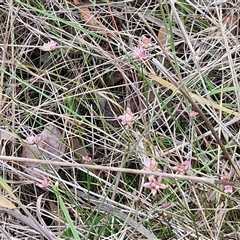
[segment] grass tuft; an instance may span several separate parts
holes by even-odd
[[[14,0],[6,2],[2,1],[0,11],[0,134],[1,188],[0,201],[1,239],[206,239],[239,239],[239,179],[240,175],[239,156],[239,122],[240,118],[239,55],[239,1],[208,1],[204,0],[158,1],[61,1]]]

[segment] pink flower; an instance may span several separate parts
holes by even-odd
[[[233,192],[233,187],[230,185],[225,185],[224,188],[224,193],[228,194],[232,194]]]
[[[126,125],[130,126],[135,122],[136,118],[136,116],[135,118],[130,108],[128,107],[127,107],[125,112],[124,114],[119,116],[118,118],[121,122],[122,125]]]
[[[139,47],[134,47],[132,55],[133,55],[133,58],[138,60],[143,61],[149,59],[150,57],[146,52],[144,47],[142,46],[137,46]]]
[[[231,177],[231,173],[226,173],[228,172],[225,173],[219,178],[223,181],[229,181],[229,180]]]
[[[42,136],[40,134],[38,135],[32,136],[34,135],[29,136],[26,138],[27,144],[32,145],[39,143],[38,142],[42,140]]]
[[[58,43],[52,40],[51,40],[48,42],[43,44],[43,46],[39,47],[40,50],[45,51],[54,51],[57,47],[58,44],[56,44]]]
[[[142,48],[147,48],[152,46],[152,42],[151,44],[152,39],[151,38],[147,38],[147,37],[143,35],[140,40],[139,42],[139,46],[144,47]]]
[[[228,194],[232,194],[233,192],[233,187],[230,185],[225,185],[223,190],[224,192],[224,193]],[[223,181],[229,181],[231,177],[231,173],[228,173],[226,172],[219,178]]]
[[[170,168],[174,171],[176,171],[176,174],[183,175],[187,172],[186,171],[190,168],[190,160],[185,160],[187,161],[182,162],[180,165],[172,167]]]
[[[50,180],[49,179],[45,177],[41,182],[42,183],[36,183],[36,187],[37,186],[43,189],[48,189],[50,186]]]
[[[191,118],[195,118],[198,114],[198,113],[192,110],[189,114],[190,119]]]
[[[160,206],[164,209],[168,209],[167,208],[171,207],[172,203],[171,202],[167,202],[165,203],[164,203]]]
[[[144,166],[143,170],[144,169],[145,170],[154,171],[158,170],[158,164],[155,159],[147,157],[142,161],[142,163]]]
[[[82,160],[85,164],[91,163],[92,162],[92,158],[88,156],[84,156],[83,155]]]
[[[143,186],[143,187],[148,188],[150,189],[153,196],[155,196],[158,190],[167,188],[167,185],[160,183],[162,182],[162,178],[161,176],[157,177],[156,177],[153,175],[149,175],[148,178],[149,182],[144,183]]]

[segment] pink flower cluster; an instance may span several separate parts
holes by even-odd
[[[138,117],[134,117],[134,115],[129,107],[127,107],[125,112],[124,114],[119,116],[118,118],[121,122],[122,125],[132,126],[135,121],[137,118]]]
[[[185,160],[185,161],[180,164],[180,165],[172,167],[170,168],[174,171],[176,171],[176,174],[183,175],[185,175],[186,171],[190,168],[190,160]]]
[[[223,190],[224,192],[224,193],[228,194],[232,194],[233,192],[233,187],[230,185],[225,185]],[[223,181],[229,181],[231,177],[231,174],[229,173],[225,173],[219,178]]]
[[[27,144],[30,145],[34,145],[41,141],[43,139],[41,135],[42,134],[39,134],[34,136],[32,135],[27,137],[26,140]]]
[[[144,183],[143,186],[143,187],[148,188],[150,189],[153,196],[155,196],[158,191],[158,190],[162,189],[166,189],[167,187],[167,185],[163,184],[162,181],[163,178],[160,176],[157,177],[153,175],[149,175],[148,178],[149,182]]]
[[[86,164],[88,164],[92,162],[92,158],[88,156],[82,156],[82,161]]]
[[[49,188],[51,184],[50,180],[46,177],[44,177],[44,178],[40,183],[36,183],[36,187],[37,186],[43,189],[48,189]]]
[[[147,52],[147,48],[151,47],[152,45],[151,41],[153,40],[150,38],[148,38],[143,35],[139,41],[138,46],[136,47],[134,47],[133,52],[132,54],[134,59],[141,61],[148,60],[150,57],[149,53]]]
[[[141,46],[146,49],[152,46],[152,39],[151,38],[147,38],[147,37],[143,35],[139,41],[139,44],[137,45]]]
[[[158,168],[158,164],[155,159],[147,157],[146,156],[142,162],[143,166],[144,164],[143,170],[151,171],[155,171],[159,170]]]
[[[56,42],[52,40],[51,40],[48,42],[43,44],[43,46],[39,47],[40,50],[45,51],[52,51],[56,50],[57,46],[58,46],[57,42]]]
[[[198,113],[192,110],[191,112],[190,110],[189,117],[191,118],[195,118],[198,114]]]
[[[162,176],[158,176],[150,175],[146,178],[148,178],[148,182],[145,183],[144,182],[143,187],[148,188],[150,189],[153,196],[155,196],[157,192],[161,189],[166,189],[167,187],[168,186],[162,183],[163,178]],[[143,167],[144,165],[143,170],[152,171],[157,171],[161,172],[162,171],[158,168],[158,164],[155,159],[147,157],[142,161]],[[187,160],[177,166],[172,167],[173,170],[177,172],[175,173],[178,174],[184,175],[186,172],[190,167],[190,160]]]
[[[143,186],[144,187],[150,189],[153,196],[155,196],[157,192],[161,189],[165,189],[168,186],[162,183],[163,178],[162,176],[158,176],[150,175],[147,177],[149,182],[144,183]],[[158,169],[158,164],[155,159],[146,157],[143,161],[143,166],[144,164],[143,170],[154,171],[160,171],[162,170]]]

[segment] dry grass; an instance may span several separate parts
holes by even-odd
[[[240,239],[239,232],[239,146],[240,94],[239,79],[240,65],[239,46],[239,0],[218,4],[222,1],[197,0],[193,1],[123,1],[94,3],[74,1],[56,1],[14,0],[0,3],[0,131],[1,188],[0,203],[1,239],[232,239]],[[163,181],[169,187],[159,191],[155,197],[141,185],[146,181],[146,175],[141,174],[142,162],[145,157],[154,157],[166,176]],[[151,59],[141,62],[132,58],[132,51],[143,35],[152,37]],[[50,140],[44,145],[34,149],[28,146],[25,140],[29,136],[41,133],[44,129],[50,132]],[[132,127],[124,127],[117,119],[128,106],[138,118]],[[191,160],[191,167],[184,176],[174,176],[172,168],[187,159]],[[216,181],[226,172],[231,174],[233,194],[227,194],[222,190],[226,184]],[[58,48],[51,52],[40,51],[39,47],[50,40],[58,42]],[[44,176],[49,178],[51,185],[47,190],[36,187],[36,182],[42,183]],[[82,164],[84,155],[92,158],[92,167]],[[180,91],[172,91],[173,87],[163,86],[160,79],[165,79]],[[192,109],[199,113],[195,119],[188,118]],[[159,76],[158,81],[153,81],[150,76]],[[193,99],[198,94],[204,101]],[[226,112],[223,107],[229,108],[232,112]],[[37,166],[35,159],[40,159]]]

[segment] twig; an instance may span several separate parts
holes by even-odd
[[[158,171],[151,171],[132,169],[127,168],[113,167],[97,165],[82,164],[65,162],[54,161],[50,161],[38,159],[27,158],[23,158],[11,156],[0,156],[0,160],[7,161],[29,162],[47,165],[59,166],[70,167],[81,168],[94,169],[101,170],[118,172],[122,172],[136,174],[142,174],[159,176],[176,179],[187,180],[191,180],[197,182],[204,182],[210,184],[232,185],[236,187],[240,187],[240,184],[226,181],[222,181],[217,179],[204,177],[189,176],[185,175],[181,175],[166,173]]]

